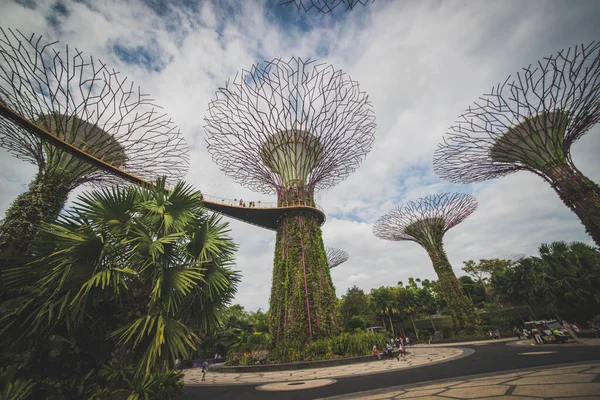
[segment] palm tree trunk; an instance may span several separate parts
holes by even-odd
[[[526,303],[526,305],[530,312],[534,320],[537,320],[537,317],[528,303]]]
[[[388,309],[388,316],[389,318],[390,326],[392,330],[393,335],[395,336],[395,334],[394,327],[392,322],[390,309]]]
[[[430,321],[432,325],[432,326],[434,333],[433,331],[434,335],[437,330],[433,321],[433,319],[431,315],[429,315]]]
[[[524,325],[526,321],[523,318],[521,314],[518,310],[519,309],[515,309],[517,313],[519,316],[519,317],[523,324]]]
[[[417,327],[416,326],[413,315],[411,313],[410,317],[412,322],[413,328],[415,332],[417,340],[419,340],[419,332]]]
[[[386,325],[383,315],[381,318],[384,329],[388,330],[387,329]]]

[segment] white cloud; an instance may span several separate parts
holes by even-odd
[[[178,5],[167,6],[159,16],[142,1],[105,1],[66,3],[69,17],[58,17],[57,28],[48,22],[54,2],[39,2],[35,8],[27,8],[13,1],[0,4],[0,26],[18,28],[26,34],[38,33],[100,58],[142,86],[173,118],[185,134],[191,149],[191,167],[186,179],[207,194],[223,197],[268,201],[274,198],[240,187],[218,170],[205,149],[202,125],[207,106],[216,89],[241,70],[263,59],[297,56],[330,62],[356,79],[372,99],[378,126],[373,149],[359,169],[341,184],[318,194],[318,200],[329,216],[323,228],[325,244],[347,250],[351,259],[331,271],[338,296],[355,283],[364,289],[406,281],[408,277],[436,278],[426,252],[413,242],[388,242],[373,237],[372,224],[380,215],[403,202],[450,189],[476,194],[480,207],[469,219],[446,233],[446,249],[457,273],[464,260],[498,256],[508,253],[535,253],[540,243],[556,240],[581,240],[592,243],[579,222],[544,181],[526,172],[475,185],[455,186],[438,179],[431,169],[432,155],[446,129],[459,114],[481,94],[525,66],[564,47],[600,38],[597,22],[599,7],[595,1],[494,1],[432,1],[412,2],[380,1],[341,15],[299,14],[294,8],[278,9],[277,1],[202,2],[198,10]],[[237,300],[249,309],[268,306],[275,233],[232,220],[232,235],[239,244],[238,267],[244,273]],[[36,169],[0,150],[0,211],[4,210],[34,175]],[[600,183],[600,126],[596,128],[573,147],[573,162],[590,178]],[[123,62],[113,50],[116,43],[127,48],[147,48],[159,70]]]

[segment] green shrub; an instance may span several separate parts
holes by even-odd
[[[309,361],[348,357],[361,356],[371,354],[372,346],[376,345],[380,351],[384,348],[385,343],[389,340],[388,335],[380,333],[363,333],[354,334],[348,333],[343,333],[339,335],[314,341],[304,345],[297,344],[294,346],[282,348],[281,346],[274,348],[270,356],[270,360],[274,362],[288,362]]]

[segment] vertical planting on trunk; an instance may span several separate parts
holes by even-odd
[[[298,348],[312,340],[330,335],[337,330],[334,305],[335,291],[331,279],[320,227],[317,219],[311,213],[289,213],[281,220],[277,233],[270,306],[270,326],[274,337],[279,346]]]
[[[3,257],[16,257],[25,255],[42,223],[52,223],[57,218],[67,199],[72,183],[68,177],[61,174],[51,174],[40,171],[30,184],[28,190],[17,197],[8,209],[5,217],[0,224],[0,252]]]

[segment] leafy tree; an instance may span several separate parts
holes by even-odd
[[[436,282],[427,280],[429,279],[425,279],[421,282],[422,286],[417,295],[417,301],[420,308],[420,312],[428,316],[432,325],[433,332],[437,331],[436,327],[433,321],[432,315],[438,313],[438,311],[441,307],[440,298],[436,293],[434,289]]]
[[[124,393],[133,396],[168,398],[175,396],[180,389],[182,376],[173,371],[174,359],[186,359],[199,344],[199,335],[208,333],[220,322],[227,303],[233,298],[239,279],[238,273],[230,269],[236,247],[228,235],[227,225],[204,210],[200,193],[181,181],[170,191],[165,190],[165,182],[162,178],[155,186],[116,188],[90,192],[79,197],[73,208],[52,225],[46,225],[34,248],[31,262],[5,271],[4,277],[12,289],[13,298],[0,304],[2,360],[21,365],[18,378],[32,379],[37,383],[36,396],[48,398],[64,398],[117,397]]]
[[[512,306],[534,304],[538,303],[536,290],[537,282],[542,266],[541,259],[534,257],[530,257],[524,259],[504,270],[498,271],[492,275],[490,283],[499,300],[503,303]]]
[[[355,285],[350,288],[348,288],[346,294],[341,298],[340,310],[341,322],[347,331],[353,331],[359,328],[364,328],[369,318],[370,311],[369,296],[361,289]]]
[[[475,307],[482,307],[486,298],[486,293],[485,284],[481,284],[474,281],[469,275],[465,275],[458,278],[460,284],[463,290],[467,296],[472,302]]]
[[[392,320],[392,316],[397,310],[397,304],[395,292],[395,288],[382,286],[379,288],[370,291],[372,311],[380,318],[385,328],[386,326],[385,318],[387,318],[393,335],[395,336],[395,331]]]
[[[259,309],[255,311],[251,312],[246,311],[243,306],[236,304],[228,307],[222,322],[218,329],[213,330],[211,334],[201,337],[202,341],[196,354],[196,356],[210,358],[216,353],[223,355],[227,355],[230,351],[237,352],[244,352],[262,349],[270,349],[273,344],[273,339],[268,328],[268,315]]]
[[[470,276],[476,279],[477,284],[480,286],[484,296],[484,300],[488,302],[492,301],[488,288],[488,282],[491,276],[504,270],[512,264],[510,260],[494,259],[480,259],[478,263],[476,263],[472,260],[467,261],[462,263],[465,265],[462,269]]]
[[[549,245],[543,243],[539,249],[542,266],[539,277],[536,281],[536,288],[547,305],[556,313],[561,306],[574,307],[590,306],[600,304],[600,257],[600,253],[593,247],[581,242],[568,243],[564,242],[555,242]]]
[[[418,297],[419,288],[413,278],[409,278],[409,286],[405,287],[399,287],[395,288],[394,293],[396,297],[395,302],[401,316],[410,318],[417,339],[419,339],[419,331],[415,324],[414,318],[419,310]]]

